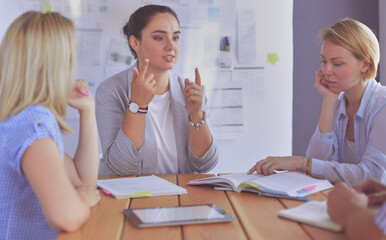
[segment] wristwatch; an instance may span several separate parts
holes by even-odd
[[[148,110],[148,107],[144,108],[138,107],[140,106],[136,103],[130,100],[128,104],[128,107],[131,113],[142,113],[146,114]]]

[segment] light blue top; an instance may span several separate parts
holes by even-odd
[[[344,143],[348,118],[345,107],[346,99],[344,93],[340,93],[335,113],[334,130],[328,133],[321,133],[318,127],[310,140],[306,154],[307,157],[312,157],[312,176],[318,178],[324,178],[332,182],[342,181],[333,169],[334,165],[339,173],[345,177],[354,187],[369,178],[373,178],[383,183],[386,183],[386,146],[385,142],[386,136],[386,87],[382,86],[373,79],[369,81],[368,85],[363,95],[360,107],[354,117],[354,125],[355,149],[358,163],[353,163],[345,156]]]
[[[64,148],[62,135],[55,116],[46,108],[42,106],[31,106],[18,114],[0,123],[0,225],[0,239],[54,239],[60,231],[50,228],[44,216],[39,202],[35,194],[21,168],[21,159],[25,151],[35,140],[48,137],[53,138],[59,148],[63,160],[64,158]]]

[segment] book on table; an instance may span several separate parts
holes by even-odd
[[[320,201],[311,201],[300,205],[296,207],[282,210],[279,211],[278,216],[291,220],[302,223],[321,228],[327,230],[335,232],[339,232],[343,231],[343,226],[331,220],[327,212],[327,206],[326,201],[318,202]]]
[[[256,174],[236,173],[200,179],[191,180],[187,185],[202,185],[213,186],[217,189],[222,190],[232,190],[238,192],[244,191],[257,193],[260,195],[276,197],[286,196],[291,197],[302,197],[324,190],[334,187],[329,181],[325,180],[316,179],[299,172],[283,172],[265,176],[261,174]]]
[[[105,193],[113,196],[116,198],[127,198],[146,197],[157,196],[172,195],[187,194],[187,190],[175,184],[154,175],[149,176],[135,177],[117,178],[111,179],[97,180],[97,186],[102,189]]]

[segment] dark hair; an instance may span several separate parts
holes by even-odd
[[[170,8],[166,6],[158,5],[146,5],[136,10],[133,14],[132,12],[128,22],[125,25],[122,30],[128,42],[131,51],[134,57],[137,58],[136,52],[134,50],[130,45],[129,40],[130,36],[132,35],[141,41],[141,33],[143,29],[147,26],[151,19],[153,17],[158,14],[163,13],[168,13],[174,16],[179,24],[180,24],[176,13]]]

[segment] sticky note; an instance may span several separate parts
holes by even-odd
[[[254,187],[257,188],[259,187],[259,185],[255,183],[251,182],[247,182],[246,185],[249,185]]]
[[[313,186],[306,187],[301,189],[296,192],[298,193],[302,193],[316,189],[318,187],[315,185],[311,185]]]
[[[219,8],[208,8],[208,21],[211,22],[218,22],[219,18]]]
[[[315,185],[310,186],[302,189],[307,190],[313,190],[318,186]]]
[[[133,192],[135,196],[150,196],[148,197],[152,196],[152,192],[150,191],[135,191]]]
[[[45,5],[41,7],[41,11],[42,13],[53,12],[54,8],[53,5]]]
[[[277,53],[268,53],[266,62],[271,64],[273,65],[280,60],[280,59]]]
[[[107,195],[111,195],[111,194],[108,190],[104,189],[101,190]]]

